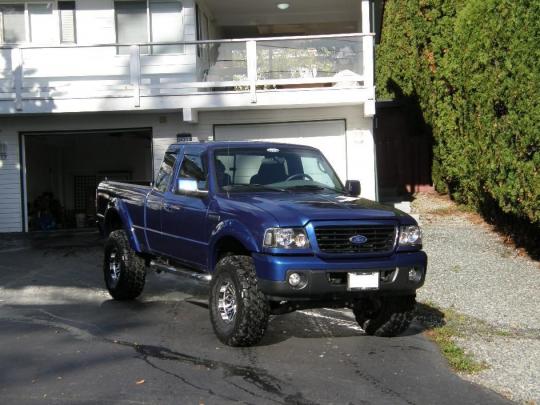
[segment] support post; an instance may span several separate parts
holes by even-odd
[[[367,117],[374,117],[376,113],[375,92],[375,88],[376,87],[372,86],[368,89],[368,96],[364,103],[364,116]]]
[[[183,108],[182,113],[183,117],[183,121],[187,123],[198,123],[198,110],[190,108]]]
[[[371,0],[361,0],[362,26],[362,32],[364,35],[362,42],[362,58],[364,85],[369,91],[369,96],[364,105],[364,113],[366,117],[371,117],[375,115],[375,97],[374,74],[374,38],[371,34],[371,15],[370,8]]]
[[[368,35],[363,37],[363,53],[362,51],[363,59],[363,67],[364,87],[374,87],[374,45],[373,36]]]
[[[370,1],[372,0],[361,0],[361,29],[362,33],[366,34],[371,32],[370,22],[371,20],[370,5]]]
[[[256,89],[257,73],[257,62],[256,41],[252,40],[246,42],[247,69],[248,80],[250,84],[251,103],[257,103]]]
[[[130,82],[132,86],[133,91],[134,107],[140,107],[140,78],[141,74],[140,57],[140,45],[130,45]]]
[[[11,51],[12,66],[13,84],[15,95],[15,105],[16,111],[22,111],[23,109],[22,99],[23,83],[23,56],[21,48],[13,48]]]

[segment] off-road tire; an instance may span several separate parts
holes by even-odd
[[[374,302],[368,303],[365,301],[352,309],[357,321],[367,335],[385,337],[394,337],[399,335],[405,331],[409,326],[413,318],[413,314],[415,306],[415,296],[402,296],[400,297],[384,297]]]
[[[103,268],[105,281],[106,286],[111,296],[116,300],[129,300],[134,299],[140,295],[144,288],[146,272],[144,259],[138,256],[130,246],[126,233],[122,230],[116,230],[111,233],[106,242]],[[120,271],[116,281],[111,275],[111,261],[115,259],[110,256],[115,251],[118,258]]]
[[[269,305],[265,296],[258,287],[254,264],[252,257],[233,255],[222,258],[218,263],[211,283],[209,303],[211,322],[216,335],[220,341],[229,346],[251,346],[256,344],[262,339],[267,327],[269,315]],[[233,286],[236,305],[236,311],[234,317],[230,320],[224,320],[219,310],[220,290],[227,283]]]

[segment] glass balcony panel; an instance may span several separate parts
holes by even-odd
[[[298,78],[309,79],[334,77],[340,75],[353,74],[362,75],[362,37],[347,37],[345,38],[305,39],[277,40],[273,41],[257,41],[257,71],[259,80],[288,79]]]
[[[172,44],[174,45],[154,45],[150,47],[151,53],[153,55],[166,55],[183,54],[184,52],[184,46],[182,45]]]
[[[226,82],[247,81],[247,65],[246,46],[245,42],[227,42],[225,43],[206,43],[197,45],[197,54],[199,58],[200,69],[199,69],[201,81],[212,82]]]

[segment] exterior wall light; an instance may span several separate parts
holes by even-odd
[[[277,3],[277,8],[279,8],[281,10],[287,10],[290,6],[290,4],[288,3],[279,3],[278,5]]]

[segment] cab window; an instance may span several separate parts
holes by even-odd
[[[171,152],[167,152],[161,165],[155,181],[155,189],[161,192],[165,192],[169,186],[173,172],[174,165],[176,160],[176,154]]]
[[[202,155],[186,153],[183,160],[179,173],[179,178],[193,179],[197,180],[199,190],[208,190],[206,157]]]

